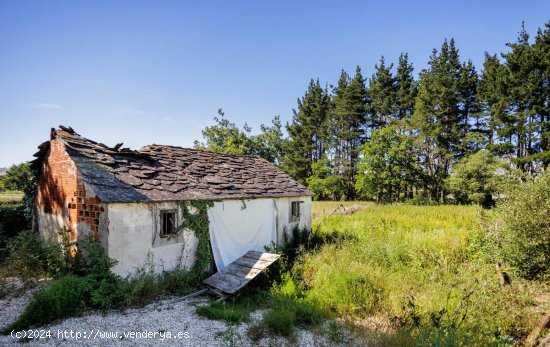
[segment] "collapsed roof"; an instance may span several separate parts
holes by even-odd
[[[146,146],[137,151],[122,147],[121,143],[112,148],[80,136],[72,128],[60,126],[58,130],[52,128],[51,139],[61,139],[64,143],[68,154],[74,160],[83,180],[91,186],[102,202],[141,202],[164,201],[200,200],[245,199],[308,196],[313,194],[273,164],[259,157],[247,155],[232,155],[172,146],[156,145]],[[39,152],[34,155],[38,158],[33,162],[36,167],[45,159],[49,149],[49,141],[39,146]]]

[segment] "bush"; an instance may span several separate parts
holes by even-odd
[[[494,156],[490,151],[484,149],[462,159],[454,166],[452,175],[447,179],[446,184],[449,190],[453,193],[455,200],[461,203],[474,203],[479,204],[485,207],[490,207],[494,205],[494,196],[498,195],[514,181],[514,177],[518,176],[505,161]]]
[[[279,303],[275,305],[275,309],[281,307],[289,310],[293,314],[294,318],[293,320],[296,325],[303,328],[307,328],[315,326],[322,322],[323,318],[319,310],[316,306],[308,302],[303,299],[296,299],[285,297],[281,297],[283,298],[278,298]]]
[[[47,261],[49,257],[49,249],[42,241],[39,235],[30,231],[23,231],[16,236],[8,239],[5,246],[4,254],[3,265],[3,270],[7,272],[7,275],[21,277],[25,282],[41,276],[45,275],[48,271]]]
[[[73,271],[54,280],[46,287],[36,292],[20,318],[4,331],[24,329],[49,323],[56,320],[80,314],[84,310],[89,308],[102,309],[120,308],[126,306],[127,289],[120,278],[111,272],[111,267],[116,263],[104,254],[102,247],[90,237],[87,241],[81,245],[80,251],[83,255],[78,262],[63,267]],[[33,271],[44,267],[48,256],[44,245],[36,234],[27,231],[17,236],[10,244],[13,248],[9,253],[8,263],[12,266],[19,266],[23,267],[22,273],[25,274],[27,265]]]
[[[183,269],[174,269],[176,270],[165,272],[160,276],[160,286],[166,294],[175,295],[184,295],[196,289],[200,283],[197,281],[197,277],[193,275],[190,271]]]
[[[128,288],[128,295],[127,302],[129,306],[141,306],[149,303],[162,294],[162,288],[160,285],[159,276],[150,271],[146,271],[141,269],[127,282]]]
[[[115,276],[113,275],[102,279],[98,282],[91,281],[94,288],[90,293],[89,306],[97,309],[104,310],[123,308],[127,306],[128,298],[128,292],[129,290],[127,284]],[[90,279],[89,277],[85,277],[83,278]]]
[[[10,328],[15,327],[22,329],[49,323],[55,320],[73,316],[87,309],[111,310],[125,308],[129,306],[142,306],[167,294],[187,294],[200,284],[199,279],[193,273],[180,269],[158,275],[145,268],[138,271],[134,277],[125,280],[111,271],[116,262],[105,254],[103,247],[91,236],[79,243],[77,256],[70,256],[68,244],[63,242],[59,245],[52,246],[45,244],[38,234],[26,230],[8,241],[6,248],[7,255],[2,264],[10,276],[14,275],[30,279],[49,274],[55,278],[48,286],[36,292],[23,314]]]
[[[25,309],[21,317],[14,323],[4,329],[4,333],[8,333],[12,330],[21,330],[50,323],[56,320],[80,314],[85,309],[87,300],[91,291],[91,284],[87,278],[78,277],[73,275],[69,275],[53,282],[47,287],[35,293],[32,299]]]
[[[547,170],[544,174],[517,187],[510,192],[506,200],[498,209],[500,215],[504,223],[504,231],[503,254],[506,261],[517,269],[520,276],[527,279],[550,279],[550,170]]]
[[[31,227],[30,222],[26,216],[25,205],[16,205],[14,206],[0,206],[0,230],[2,230],[8,238],[16,236],[20,232]]]
[[[323,318],[321,311],[312,303],[294,295],[285,295],[279,294],[282,288],[288,287],[284,285],[273,291],[270,295],[268,306],[270,307],[263,315],[262,321],[257,325],[251,328],[249,332],[253,338],[258,338],[265,335],[265,333],[273,333],[279,335],[289,337],[294,335],[295,327],[308,328],[316,326],[322,322]]]
[[[264,313],[262,320],[262,324],[264,325],[266,329],[275,334],[288,337],[294,333],[294,329],[295,317],[292,311],[282,306],[281,306],[271,309]]]

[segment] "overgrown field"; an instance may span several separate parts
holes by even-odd
[[[265,336],[282,335],[295,342],[297,328],[321,330],[334,342],[342,342],[341,321],[363,333],[371,346],[507,346],[523,341],[544,313],[550,310],[550,291],[548,281],[520,279],[518,269],[494,266],[500,260],[498,240],[500,236],[491,232],[492,212],[473,206],[443,206],[379,205],[368,202],[314,202],[313,233],[294,231],[294,241],[275,251],[285,252],[285,257],[237,296],[223,303],[215,302],[198,309],[199,314],[214,319],[223,319],[232,324],[249,320],[251,311],[264,309],[263,320],[249,329],[249,336],[255,341]],[[139,306],[165,296],[186,294],[197,288],[202,277],[193,272],[181,270],[154,275],[145,269],[132,279],[122,279],[109,272],[113,262],[104,256],[98,244],[90,243],[83,259],[57,258],[62,252],[40,242],[37,235],[28,231],[0,241],[3,251],[0,260],[0,294],[9,292],[9,287],[2,288],[2,277],[16,276],[30,282],[42,277],[53,277],[50,285],[37,292],[21,318],[10,327],[20,329],[39,326],[92,309],[108,310]],[[501,286],[503,270],[512,284]],[[328,325],[323,325],[324,318],[330,318]]]
[[[318,238],[336,239],[340,241],[322,245],[317,251],[304,253],[292,270],[294,279],[304,289],[305,297],[320,306],[326,314],[350,319],[356,322],[381,321],[391,328],[408,327],[408,333],[427,341],[451,339],[469,344],[502,344],[525,337],[534,326],[541,314],[550,305],[535,301],[537,296],[549,291],[542,283],[526,281],[512,276],[512,285],[500,287],[500,273],[496,270],[493,255],[489,251],[491,240],[484,235],[482,224],[483,210],[474,206],[450,206],[377,205],[366,203],[355,203],[367,207],[351,214],[324,213],[335,208],[335,202],[314,202],[314,234]]]
[[[0,192],[0,205],[11,205],[19,203],[23,200],[23,192],[17,191],[2,191],[4,192]]]

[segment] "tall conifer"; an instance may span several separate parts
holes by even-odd
[[[333,99],[333,127],[335,163],[339,174],[344,177],[345,194],[347,199],[353,199],[355,195],[355,176],[357,172],[357,164],[359,156],[364,140],[364,134],[367,110],[367,93],[364,79],[360,69],[358,65],[352,80],[345,71],[342,71]]]
[[[311,167],[313,163],[323,157],[327,149],[328,143],[328,120],[330,105],[330,98],[327,91],[321,87],[319,81],[311,79],[305,94],[302,98],[297,100],[298,107],[293,112],[292,124],[287,124],[286,128],[289,136],[289,141],[287,149],[287,153],[283,161],[283,168],[292,176],[300,182],[305,184],[307,179],[312,173]]]

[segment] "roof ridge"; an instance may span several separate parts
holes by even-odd
[[[141,152],[143,148],[152,146],[161,147],[165,147],[177,149],[181,149],[195,151],[201,152],[210,153],[217,155],[231,156],[236,157],[247,157],[263,159],[260,156],[252,154],[240,154],[226,153],[222,153],[210,150],[193,148],[191,147],[187,147],[171,145],[154,144],[150,144],[142,147],[137,151]]]

